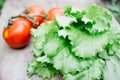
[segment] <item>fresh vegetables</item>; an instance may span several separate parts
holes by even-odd
[[[28,19],[20,17],[21,18],[18,18],[14,20],[13,20],[12,24],[5,28],[3,32],[3,37],[7,44],[12,47],[15,48],[21,48],[27,45],[29,41],[31,36],[30,31],[30,30],[32,26],[32,24]]]
[[[41,7],[37,6],[30,6],[26,8],[23,12],[23,14],[26,14],[24,15],[31,17],[29,18],[33,18],[31,19],[37,24],[32,27],[37,28],[43,21],[45,17],[46,13],[45,12]]]
[[[59,73],[63,75],[64,80],[120,80],[120,68],[119,70],[120,62],[120,29],[111,24],[112,17],[110,13],[106,10],[96,5],[92,5],[87,8],[87,9],[80,11],[79,9],[73,8],[70,6],[65,7],[64,10],[64,15],[62,16],[55,16],[55,21],[48,22],[41,24],[41,26],[37,29],[32,29],[31,34],[32,32],[34,44],[33,54],[34,58],[28,65],[27,71],[28,77],[30,77],[34,74],[36,74],[43,78],[49,78]]]
[[[51,8],[48,12],[48,19],[46,20],[50,21],[53,21],[55,16],[62,16],[63,14],[63,9],[62,8],[54,7],[56,8]]]
[[[8,21],[8,24],[3,31],[3,37],[7,44],[12,47],[15,48],[20,48],[26,46],[29,41],[30,37],[30,29],[33,28],[37,29],[41,24],[42,23],[49,21],[49,20],[52,21],[55,15],[61,16],[63,15],[63,11],[62,8],[53,8],[49,10],[48,14],[46,14],[46,13],[41,7],[37,6],[30,6],[28,7],[20,14],[16,16],[12,16]]]
[[[16,16],[13,16],[8,20],[8,24],[3,31],[3,37],[6,42],[10,47],[17,48],[21,48],[27,45],[31,37],[30,30],[32,27],[35,28],[36,28],[42,23],[44,19],[46,14],[44,10],[38,6],[30,6],[25,9],[27,10],[25,10],[20,14]]]

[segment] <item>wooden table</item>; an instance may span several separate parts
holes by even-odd
[[[101,5],[103,4],[99,1],[101,0],[72,0],[74,1],[70,0],[7,0],[3,8],[2,13],[0,20],[0,35],[1,33],[0,38],[0,80],[31,80],[27,78],[26,73],[26,67],[28,62],[33,58],[31,53],[33,52],[31,52],[33,48],[32,38],[28,46],[22,49],[13,49],[9,47],[8,46],[4,41],[2,37],[2,35],[3,27],[6,26],[7,22],[8,19],[12,16],[18,15],[24,8],[25,7],[31,5],[38,5],[45,9],[47,11],[52,7],[64,7],[66,5],[71,5],[75,7],[77,7],[81,9],[83,9],[89,5],[95,3]],[[52,80],[60,80],[60,78],[55,78]],[[42,80],[39,78],[35,78],[37,79],[33,79],[36,80]],[[119,25],[116,22],[114,23],[117,25]]]

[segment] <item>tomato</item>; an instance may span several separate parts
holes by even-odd
[[[15,48],[21,48],[27,45],[30,39],[31,35],[30,34],[30,30],[32,26],[32,24],[28,19],[20,17],[21,18],[18,18],[14,20],[13,21],[12,25],[8,26],[8,28],[5,28],[3,32],[3,37],[7,44],[12,47]]]
[[[33,28],[37,28],[43,22],[44,18],[45,15],[46,15],[45,11],[40,7],[39,6],[30,6],[25,11],[22,12],[25,14],[25,15],[33,17],[33,20],[34,22],[37,22],[37,25],[36,26],[33,26]],[[41,16],[40,16],[41,15]],[[34,17],[33,16],[34,16]]]
[[[61,8],[51,8],[48,12],[48,21],[52,21],[54,18],[54,16],[61,16],[65,13],[63,13],[63,9]]]

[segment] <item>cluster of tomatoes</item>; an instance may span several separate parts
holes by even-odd
[[[19,15],[15,17],[11,17],[8,21],[8,25],[3,31],[3,37],[6,42],[10,47],[15,48],[20,48],[25,47],[28,43],[31,37],[30,30],[31,28],[35,28],[36,29],[39,25],[40,27],[40,24],[45,22],[48,21],[52,21],[54,20],[54,16],[62,16],[63,14],[63,9],[61,8],[51,8],[48,12],[47,14],[41,7],[37,6],[30,6],[28,7]]]

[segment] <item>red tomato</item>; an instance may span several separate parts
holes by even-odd
[[[37,22],[37,26],[33,26],[33,28],[37,28],[43,21],[44,20],[44,16],[47,14],[45,12],[41,7],[37,6],[29,6],[23,13],[28,16],[29,16],[33,17],[33,22],[34,21]],[[40,15],[42,16],[37,16],[35,15]],[[35,17],[34,17],[32,16],[36,16]]]
[[[15,48],[21,48],[27,45],[30,39],[31,35],[30,34],[30,30],[32,26],[32,24],[28,19],[20,17],[21,18],[18,18],[14,20],[13,19],[13,24],[9,26],[9,27],[4,29],[3,33],[3,37],[7,44],[12,47]]]
[[[63,9],[61,8],[51,8],[48,12],[48,21],[52,21],[54,18],[54,16],[61,16],[65,13],[63,13]]]

